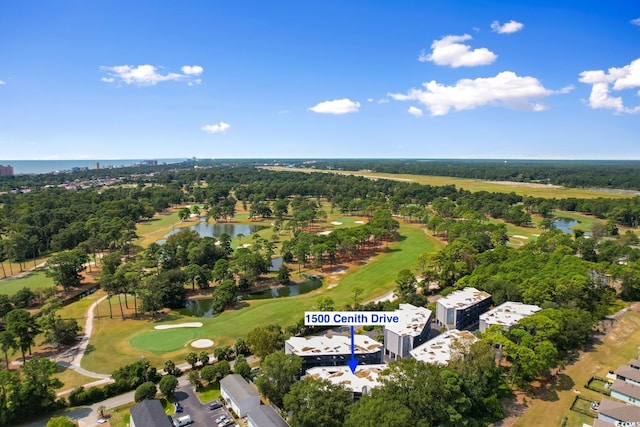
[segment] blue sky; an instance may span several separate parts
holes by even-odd
[[[215,0],[147,1],[79,0],[39,1],[6,0],[0,6],[0,159],[105,159],[199,157],[203,158],[312,157],[640,159],[640,3],[626,0],[599,1],[359,1],[337,0],[307,1],[219,1]]]

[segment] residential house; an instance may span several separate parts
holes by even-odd
[[[640,386],[620,379],[617,379],[610,388],[611,396],[612,397],[631,404],[640,407]],[[636,421],[640,421],[640,419]]]
[[[640,370],[632,367],[623,365],[618,368],[615,372],[616,378],[636,385],[640,385]]]
[[[247,412],[247,427],[288,427],[290,426],[271,406],[261,405]]]
[[[220,387],[221,395],[224,399],[229,407],[240,417],[246,416],[249,411],[259,406],[260,404],[260,397],[257,391],[249,385],[245,379],[241,376],[236,374],[231,374],[223,378],[220,382]]]
[[[640,422],[640,408],[635,406],[605,398],[603,398],[598,407],[598,420],[605,423],[610,423],[613,425],[619,425],[622,423]]]
[[[159,400],[152,399],[154,400],[144,400],[131,408],[130,411],[130,427],[174,427],[169,417],[166,414],[162,405]]]

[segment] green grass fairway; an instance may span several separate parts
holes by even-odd
[[[264,167],[264,169],[293,172],[318,173],[329,173],[359,176],[375,179],[387,179],[411,182],[435,186],[453,185],[474,192],[481,191],[514,193],[525,196],[549,198],[568,198],[572,197],[581,198],[626,198],[635,197],[635,193],[626,193],[622,194],[591,189],[561,187],[557,188],[541,185],[529,185],[525,183],[513,183],[488,181],[463,178],[436,176],[380,173],[375,173],[363,171],[336,171],[313,169],[304,169],[280,167]]]
[[[172,313],[166,321],[173,323],[180,321],[200,321],[204,326],[195,330],[189,328],[169,330],[174,332],[176,340],[173,344],[158,341],[150,329],[159,322],[152,323],[147,320],[119,320],[119,310],[114,299],[114,319],[103,317],[94,322],[94,334],[90,342],[94,349],[83,358],[81,366],[92,371],[110,373],[122,365],[139,359],[141,351],[154,366],[161,366],[165,360],[171,359],[178,363],[182,362],[187,352],[192,351],[190,347],[183,347],[186,342],[194,338],[209,338],[217,345],[233,345],[237,337],[245,337],[255,326],[276,323],[284,327],[301,319],[305,310],[309,310],[316,305],[319,296],[326,296],[333,299],[338,310],[353,301],[353,288],[358,287],[364,288],[360,301],[365,301],[382,295],[394,288],[397,274],[401,269],[414,269],[419,254],[432,251],[442,246],[440,242],[427,236],[422,229],[402,224],[400,232],[404,240],[390,244],[388,250],[380,253],[363,265],[351,269],[342,277],[338,286],[329,290],[326,281],[323,287],[309,293],[293,297],[264,300],[245,301],[243,306],[234,310],[229,310],[213,318],[196,318]],[[108,313],[106,301],[100,305],[100,314]],[[189,329],[195,334],[190,338],[185,337]]]
[[[158,330],[153,329],[134,336],[130,341],[131,346],[141,350],[145,350],[155,353],[163,353],[173,351],[184,347],[199,335],[198,328],[176,328],[172,329]]]
[[[45,275],[44,271],[35,271],[37,272],[30,273],[26,276],[19,278],[11,279],[7,279],[0,281],[0,294],[6,294],[11,295],[26,287],[33,290],[51,287],[54,287],[53,280]]]

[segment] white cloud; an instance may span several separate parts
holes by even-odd
[[[197,65],[193,66],[190,66],[186,65],[181,68],[182,72],[186,75],[194,75],[196,76],[202,74],[203,70],[203,67]]]
[[[510,71],[504,71],[494,77],[470,79],[461,79],[451,86],[446,86],[434,80],[423,84],[424,89],[411,89],[405,94],[389,94],[393,99],[401,101],[417,101],[428,107],[432,116],[446,115],[452,108],[458,111],[474,109],[484,105],[493,105],[529,111],[541,111],[547,108],[544,104],[533,101],[557,93],[565,93],[561,91],[557,92],[544,88],[538,79],[529,76],[521,77]]]
[[[566,86],[557,91],[557,93],[561,94],[565,94],[569,93],[575,89],[575,85],[571,84],[571,85]]]
[[[352,101],[347,98],[321,102],[312,107],[308,108],[308,110],[318,113],[331,114],[335,114],[335,115],[351,113],[358,111],[361,104],[356,101]]]
[[[491,30],[500,34],[509,34],[517,32],[523,29],[524,25],[521,23],[514,20],[505,23],[501,25],[498,20],[491,23]]]
[[[632,25],[640,26],[640,17],[637,17],[639,18],[633,19],[630,21]]]
[[[419,108],[412,106],[410,106],[407,112],[415,117],[422,117],[423,115],[423,110]]]
[[[389,103],[389,100],[386,98],[382,98],[377,101],[378,104],[384,104]]]
[[[6,83],[4,81],[0,80],[0,85],[5,85]]]
[[[460,35],[448,35],[438,40],[434,40],[431,46],[432,52],[428,55],[423,51],[419,56],[418,61],[423,62],[431,61],[439,65],[448,65],[454,68],[465,66],[475,66],[491,64],[498,56],[487,48],[478,48],[472,50],[470,46],[462,43],[464,41],[471,40],[472,36],[468,34]]]
[[[224,133],[225,133],[229,130],[231,126],[228,124],[224,122],[220,122],[219,124],[208,125],[204,125],[201,129],[205,132],[213,134]]]
[[[640,58],[633,60],[630,64],[620,67],[611,67],[607,71],[601,70],[591,70],[580,73],[579,82],[592,85],[591,93],[588,102],[590,107],[594,109],[611,109],[618,113],[640,113],[640,105],[632,108],[625,107],[622,98],[611,96],[611,89],[618,91],[626,89],[634,89],[640,87]]]
[[[203,68],[199,66],[183,66],[182,70],[184,74],[176,73],[160,74],[156,66],[145,64],[147,65],[129,66],[131,65],[111,66],[112,67],[104,66],[100,67],[100,70],[107,73],[108,77],[104,77],[100,80],[107,83],[119,82],[129,85],[146,86],[152,86],[164,81],[175,81],[186,80],[190,83],[199,83],[199,79],[192,79],[192,77],[203,73]]]
[[[372,98],[367,98],[367,102],[371,103],[372,102],[375,100]]]

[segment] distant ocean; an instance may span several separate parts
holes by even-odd
[[[124,167],[133,165],[147,159],[128,159],[112,160],[99,159],[95,160],[0,160],[0,165],[9,165],[13,166],[15,175],[30,174],[41,174],[50,173],[58,171],[68,171],[75,167],[84,168],[95,169],[96,162],[100,164],[100,168]],[[168,164],[175,163],[179,163],[188,159],[186,158],[177,158],[175,159],[157,159],[159,165],[164,163]]]

